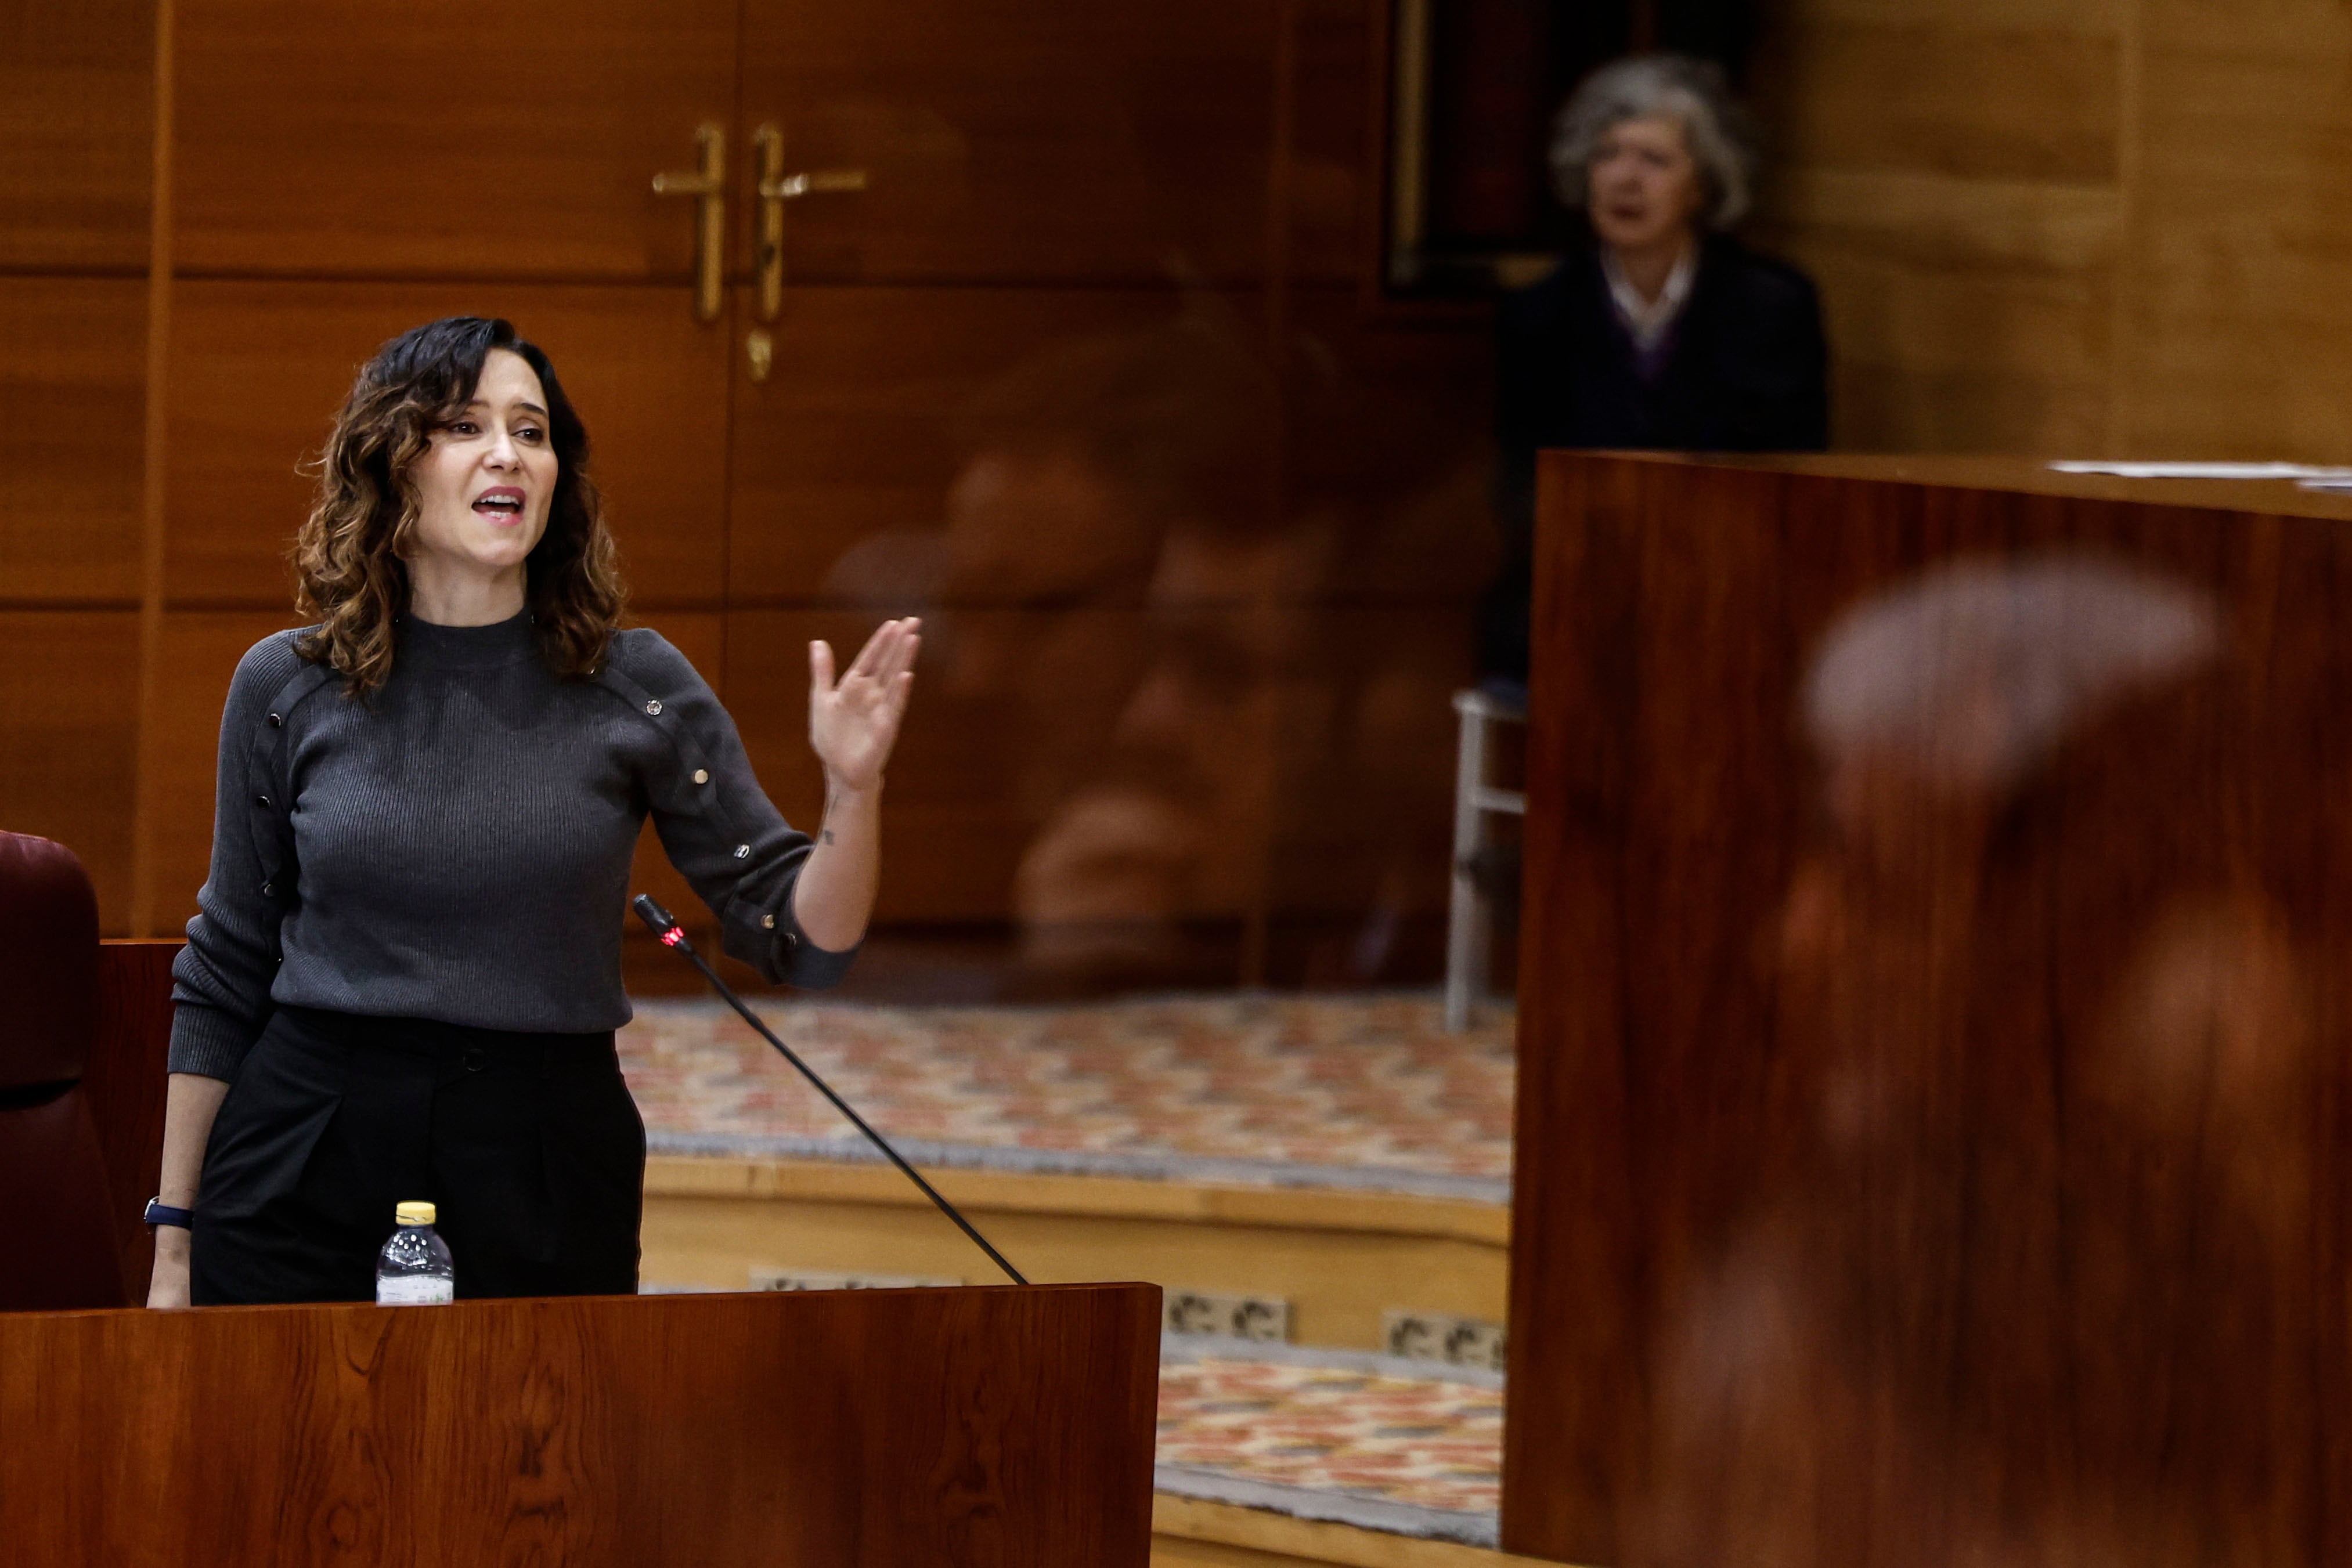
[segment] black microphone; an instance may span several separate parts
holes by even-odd
[[[820,1092],[1016,1284],[1026,1285],[1030,1282],[904,1157],[751,1010],[694,947],[674,917],[647,894],[635,896],[631,907],[665,945],[688,956],[722,998]]]

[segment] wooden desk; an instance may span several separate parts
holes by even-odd
[[[2218,486],[2063,477],[2026,463],[1836,458],[1736,464],[1547,455],[1541,473],[1503,1542],[1511,1552],[1622,1566],[2309,1563],[2352,1562],[2352,506],[2282,485]]]
[[[145,1203],[159,1188],[173,1005],[170,969],[185,942],[176,939],[104,940],[98,954],[99,1012],[96,1037],[82,1084],[106,1158],[111,1203],[119,1218],[127,1304],[144,1303],[152,1266],[153,1240],[142,1219]]]
[[[0,1315],[0,1555],[12,1564],[417,1564],[560,1563],[840,1568],[853,1564],[1097,1565],[1144,1568],[1149,1555],[1160,1292],[1148,1285],[473,1301],[438,1308],[301,1307]]]

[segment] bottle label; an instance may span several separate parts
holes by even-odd
[[[451,1280],[431,1276],[401,1276],[378,1279],[376,1285],[377,1304],[394,1305],[441,1304],[454,1301],[454,1285]]]

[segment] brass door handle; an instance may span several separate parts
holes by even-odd
[[[698,129],[698,170],[692,173],[666,172],[654,174],[652,183],[656,194],[693,196],[698,202],[698,233],[696,318],[706,322],[716,319],[721,308],[725,236],[725,131],[719,124],[706,122]]]
[[[784,203],[812,194],[862,191],[868,187],[868,175],[864,170],[834,170],[785,173],[784,169],[784,141],[781,129],[771,122],[756,129],[753,139],[760,157],[760,179],[755,191],[761,204],[758,250],[760,319],[773,321],[781,308],[783,282]]]

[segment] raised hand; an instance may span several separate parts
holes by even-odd
[[[833,651],[824,640],[811,643],[810,741],[814,751],[826,769],[828,787],[863,792],[880,782],[914,684],[912,667],[920,645],[919,619],[886,621],[868,640],[849,668],[835,680]]]

